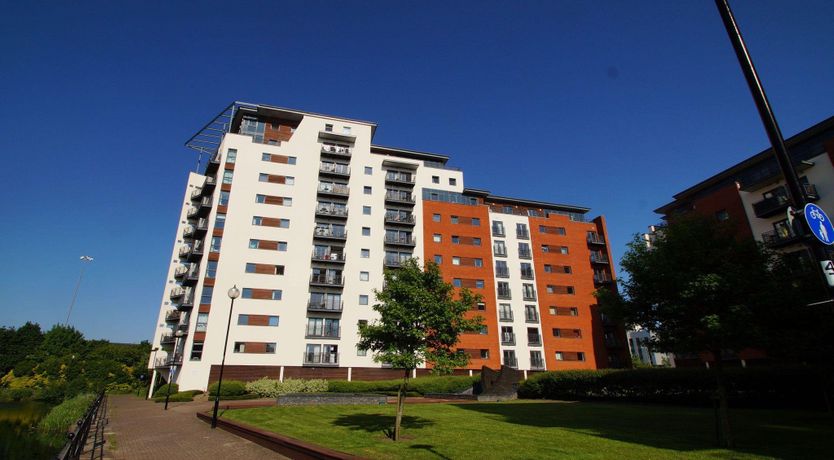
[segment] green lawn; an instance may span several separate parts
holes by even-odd
[[[733,451],[714,448],[714,424],[712,410],[706,409],[642,405],[519,401],[507,403],[406,405],[402,442],[394,443],[383,434],[393,425],[394,406],[303,406],[245,409],[225,411],[224,417],[320,445],[370,458],[477,458],[484,460],[495,458],[614,458],[618,459],[721,458],[834,458],[834,423],[826,413],[753,410],[732,410],[731,417],[738,447]]]

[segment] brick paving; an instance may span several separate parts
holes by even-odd
[[[163,410],[163,404],[129,395],[111,395],[109,399],[109,414],[110,422],[106,429],[105,458],[115,460],[140,460],[171,457],[180,460],[201,459],[287,459],[284,456],[220,429],[212,430],[208,424],[197,419],[195,414],[199,411],[209,411],[212,406],[209,402],[170,403],[168,411]]]

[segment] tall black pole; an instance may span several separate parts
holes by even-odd
[[[804,207],[808,202],[804,189],[801,185],[785,146],[782,134],[755,68],[727,0],[714,0],[719,12],[754,100],[773,149],[774,154],[785,179],[790,202],[794,209],[801,212]],[[807,232],[802,228],[801,235],[817,263],[821,263],[829,259],[827,248],[823,244],[808,236]],[[834,291],[832,287],[828,287],[829,297]],[[796,225],[793,230],[797,230]]]
[[[230,325],[234,304],[235,297],[231,297],[231,305],[229,314],[222,358],[218,383],[217,391],[215,398],[211,427],[212,429],[216,428],[218,413],[221,390],[224,369]]]
[[[180,331],[175,331],[175,343],[173,351],[173,359],[171,363],[171,367],[169,369],[169,374],[168,385],[166,393],[166,397],[165,401],[164,410],[168,409],[171,387],[173,383],[173,377],[176,372],[177,350],[178,352],[179,339],[182,335]]]

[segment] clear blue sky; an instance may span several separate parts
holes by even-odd
[[[80,254],[97,258],[87,270],[71,322],[89,337],[121,341],[149,339],[153,333],[187,172],[194,167],[195,156],[181,144],[231,100],[259,102],[379,122],[375,143],[448,154],[465,172],[465,184],[505,195],[588,206],[608,219],[615,257],[619,259],[631,237],[659,219],[651,211],[684,188],[768,146],[767,140],[713,2],[368,2],[223,2],[211,5],[186,2],[6,2],[0,22],[0,145],[5,164],[0,276],[0,325],[17,326],[30,319],[48,327],[64,318],[78,274]],[[732,5],[786,137],[834,114],[834,1],[736,1]]]

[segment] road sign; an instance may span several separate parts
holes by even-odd
[[[827,245],[830,245],[834,244],[834,227],[832,224],[830,219],[820,207],[811,203],[807,203],[804,208],[804,215],[811,231],[818,240]]]
[[[830,260],[825,260],[820,262],[822,268],[826,278],[828,285],[834,287],[834,263]]]

